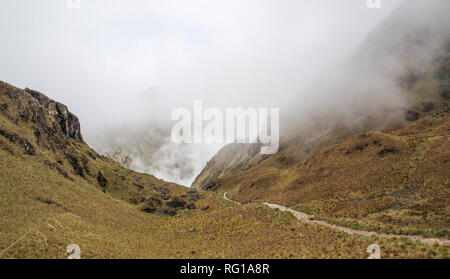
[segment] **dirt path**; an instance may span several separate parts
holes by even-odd
[[[223,199],[224,199],[233,203],[240,205],[242,205],[242,204],[236,201],[229,199],[226,194],[228,193],[224,192],[223,195]]]
[[[274,209],[280,209],[278,210],[289,212],[300,221],[303,222],[314,223],[320,225],[352,235],[373,236],[387,238],[406,238],[413,241],[419,241],[426,244],[432,245],[436,243],[442,245],[450,245],[450,240],[441,239],[435,238],[426,238],[421,236],[405,235],[398,235],[382,233],[365,231],[355,230],[345,227],[339,226],[322,221],[310,221],[308,215],[302,212],[296,211],[277,204],[266,203],[262,203],[262,204]],[[228,198],[225,191],[222,197],[226,200],[240,205],[240,203],[232,200]]]

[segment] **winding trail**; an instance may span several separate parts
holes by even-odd
[[[422,236],[408,235],[398,235],[382,233],[365,231],[355,230],[349,228],[336,225],[328,223],[324,221],[320,221],[316,220],[314,221],[310,221],[308,215],[302,212],[296,211],[280,205],[276,204],[266,203],[261,203],[273,209],[277,209],[291,213],[296,219],[302,222],[314,223],[323,226],[339,231],[352,235],[372,236],[392,239],[393,238],[405,238],[414,241],[419,241],[423,243],[431,245],[435,244],[444,245],[450,245],[450,240],[435,238],[426,238]],[[228,198],[225,191],[223,195],[223,199],[232,202],[236,204],[243,205],[236,201],[232,200]]]

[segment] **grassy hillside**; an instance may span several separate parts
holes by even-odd
[[[284,171],[274,168],[271,174],[268,168],[255,168],[219,179],[216,183],[227,189],[234,198],[241,201],[268,201],[290,206],[306,212],[314,212],[321,218],[352,226],[366,226],[366,229],[398,233],[420,234],[430,236],[449,237],[450,225],[450,207],[449,173],[450,147],[449,141],[450,117],[447,113],[439,116],[426,118],[408,126],[389,133],[369,132],[351,137],[338,144],[323,149],[315,153],[294,167]]]
[[[67,245],[75,243],[81,247],[82,258],[281,258],[366,257],[365,248],[372,243],[378,243],[381,247],[383,257],[446,257],[448,252],[445,247],[432,247],[404,240],[389,240],[351,236],[313,225],[306,225],[295,221],[291,215],[275,211],[256,204],[241,207],[222,200],[217,196],[208,196],[197,203],[198,208],[209,206],[209,210],[180,211],[176,217],[159,214],[148,214],[141,211],[135,206],[113,198],[99,191],[95,186],[69,182],[56,176],[49,170],[42,172],[35,170],[40,166],[32,162],[25,163],[19,158],[15,158],[7,163],[20,163],[24,166],[18,170],[8,169],[2,173],[2,182],[6,172],[8,180],[1,184],[1,238],[0,247],[5,248],[31,230],[29,234],[0,257],[12,258],[64,258]],[[42,224],[37,230],[33,230],[38,224]],[[1,151],[3,163],[5,153]]]
[[[382,257],[391,258],[426,257],[448,257],[447,247],[429,246],[403,239],[393,240],[348,235],[312,224],[299,223],[291,215],[256,204],[241,206],[225,201],[217,194],[198,192],[159,180],[150,175],[136,173],[122,167],[113,161],[99,155],[83,142],[78,130],[79,124],[63,105],[55,102],[41,100],[35,91],[19,89],[2,82],[0,88],[0,217],[0,258],[66,258],[66,247],[71,244],[80,245],[82,258],[328,258],[364,258],[368,256],[366,249],[369,244],[378,243],[382,250]],[[195,208],[187,205],[195,199]]]
[[[379,131],[398,128],[424,117],[450,111],[449,103],[450,99],[450,35],[448,31],[450,20],[446,12],[450,7],[449,1],[431,0],[432,4],[418,0],[411,0],[400,7],[389,17],[370,33],[367,39],[349,60],[340,71],[350,71],[350,78],[335,72],[338,82],[330,77],[325,77],[315,83],[337,83],[336,87],[325,87],[325,90],[332,91],[349,103],[340,107],[326,106],[330,111],[317,109],[317,113],[309,115],[307,120],[292,129],[281,138],[280,153],[270,156],[261,156],[255,145],[233,144],[224,147],[208,164],[192,185],[196,188],[217,188],[217,179],[240,171],[244,171],[257,165],[281,169],[288,169],[307,158],[310,154],[355,134],[375,130]],[[371,89],[371,82],[380,83],[387,80],[392,82],[391,86]],[[420,21],[415,14],[419,11],[429,16]],[[380,90],[393,89],[398,90],[390,96]],[[347,95],[339,90],[357,91]],[[319,91],[320,87],[312,86],[312,91]],[[386,98],[380,100],[375,97],[380,94]],[[362,73],[354,77],[353,73]],[[296,122],[291,118],[288,122]]]
[[[78,118],[69,112],[66,106],[50,99],[39,92],[27,89],[22,90],[0,81],[0,103],[1,107],[0,128],[0,148],[12,157],[16,157],[28,161],[37,162],[40,171],[49,170],[68,182],[79,183],[94,185],[103,192],[127,201],[135,201],[146,197],[146,193],[158,190],[162,185],[176,195],[186,192],[185,188],[171,183],[167,183],[152,176],[140,174],[124,168],[112,160],[98,154],[87,145],[82,139]],[[21,165],[9,164],[17,169]]]
[[[418,234],[428,236],[449,237],[450,224],[449,159],[450,153],[449,138],[450,40],[448,32],[450,22],[446,12],[450,4],[444,1],[433,0],[435,6],[415,0],[407,2],[376,28],[347,65],[352,72],[367,73],[367,80],[348,80],[347,90],[367,90],[370,94],[355,92],[362,100],[356,100],[354,106],[346,107],[340,112],[319,112],[303,124],[281,138],[280,150],[276,155],[264,156],[252,151],[252,146],[230,145],[221,150],[209,163],[196,180],[193,186],[200,189],[220,191],[227,191],[234,199],[244,203],[258,201],[273,202],[293,207],[306,212],[314,212],[322,219],[350,227],[394,233]],[[387,104],[370,106],[371,102],[384,93],[364,88],[364,83],[373,80],[390,80],[397,91],[381,100]],[[426,20],[411,20],[418,10],[427,15]],[[402,100],[398,106],[396,97]]]
[[[448,52],[440,52],[433,65],[422,78],[408,81],[410,106],[401,110],[399,122],[383,123],[383,118],[391,119],[389,111],[378,118],[370,117],[356,125],[316,122],[312,121],[311,126],[301,129],[303,135],[295,134],[284,137],[278,153],[270,156],[264,156],[259,154],[249,155],[250,146],[236,145],[227,146],[214,157],[197,179],[194,186],[205,190],[228,191],[233,198],[244,203],[254,201],[274,202],[317,214],[323,219],[351,227],[394,233],[418,234],[428,236],[449,237],[450,221],[449,200],[449,164],[450,148],[448,140],[450,126],[447,91],[449,87],[448,70]],[[375,130],[385,124],[389,129]]]

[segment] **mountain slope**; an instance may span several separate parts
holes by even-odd
[[[194,188],[204,188],[216,178],[232,173],[242,167],[247,168],[263,161],[266,165],[277,166],[276,161],[302,161],[312,152],[317,150],[317,140],[323,145],[331,144],[343,138],[366,131],[398,128],[410,121],[414,121],[423,116],[449,111],[448,107],[450,84],[449,78],[450,64],[450,20],[447,15],[450,3],[442,0],[425,1],[408,1],[370,33],[366,41],[349,61],[343,65],[344,71],[339,67],[333,74],[338,77],[334,79],[328,76],[317,82],[321,84],[333,83],[334,87],[326,87],[322,90],[335,92],[340,97],[337,101],[343,100],[348,103],[344,106],[328,106],[323,102],[319,105],[324,106],[329,110],[317,109],[315,114],[310,114],[308,119],[292,129],[281,138],[280,152],[286,155],[275,154],[268,158],[251,151],[253,146],[234,144],[226,146],[217,156],[212,159],[193,184]],[[386,79],[393,88],[373,86],[373,83],[386,83]],[[424,13],[427,20],[418,20],[420,13]],[[394,90],[389,96],[382,91],[387,89]],[[346,95],[341,91],[352,91]],[[313,87],[314,90],[320,92],[319,88]],[[295,116],[305,118],[305,115]],[[337,73],[342,70],[345,74]],[[292,110],[298,110],[295,106]]]
[[[224,200],[219,196],[190,190],[173,184],[168,184],[149,175],[141,174],[125,169],[113,161],[99,155],[83,142],[76,117],[69,112],[65,106],[49,99],[35,91],[19,89],[2,82],[0,86],[0,217],[0,258],[67,258],[66,248],[73,243],[81,247],[81,258],[330,258],[364,258],[368,256],[366,249],[371,243],[379,243],[385,258],[432,257],[442,258],[448,255],[447,247],[433,247],[402,239],[391,240],[368,237],[352,236],[311,224],[298,223],[293,216],[255,204],[239,206]],[[198,209],[184,208],[185,203],[194,200]],[[143,203],[135,204],[145,197]]]
[[[403,228],[407,233],[434,236],[448,236],[449,224],[448,158],[450,149],[448,144],[449,128],[448,104],[450,48],[449,20],[446,13],[449,2],[435,0],[430,2],[418,1],[408,1],[389,18],[370,34],[366,42],[347,65],[351,77],[338,74],[343,85],[329,89],[338,91],[343,89],[356,91],[341,98],[354,102],[338,111],[325,112],[321,110],[306,123],[301,124],[282,137],[279,153],[269,156],[256,155],[248,156],[251,146],[229,145],[213,158],[196,180],[194,187],[208,190],[227,191],[235,199],[241,202],[255,201],[274,202],[288,206],[296,206],[303,211],[318,213],[321,218],[353,226],[366,226],[373,230],[396,232]],[[388,79],[394,92],[389,96],[371,83]],[[420,11],[429,15],[426,20],[411,21]],[[357,75],[361,80],[352,80],[353,72],[363,73]]]
[[[9,154],[21,158],[38,162],[42,165],[41,169],[49,169],[69,181],[80,183],[86,183],[98,186],[103,192],[108,193],[115,197],[128,201],[136,200],[143,197],[143,193],[157,187],[165,187],[176,193],[184,192],[185,188],[174,184],[167,183],[152,176],[133,172],[122,167],[113,161],[98,154],[82,141],[80,125],[77,117],[68,111],[66,106],[50,99],[41,93],[29,89],[21,90],[0,81],[1,126],[0,131],[1,148]]]
[[[391,133],[369,132],[351,137],[341,142],[322,149],[296,165],[284,170],[273,168],[275,173],[269,173],[267,167],[257,167],[220,178],[215,182],[219,189],[228,189],[231,196],[241,202],[250,201],[272,202],[298,208],[308,212],[314,212],[321,218],[339,218],[347,220],[371,221],[376,218],[377,230],[384,229],[394,230],[402,229],[414,234],[419,233],[431,236],[448,236],[450,211],[449,171],[450,147],[448,140],[450,124],[450,117],[448,113],[433,117],[429,117]]]

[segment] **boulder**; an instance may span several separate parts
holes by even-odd
[[[185,201],[178,197],[173,197],[171,200],[166,203],[168,207],[176,209],[185,208],[187,207],[187,203]]]
[[[146,207],[142,208],[142,211],[148,213],[154,213],[156,210],[156,208],[150,207]]]
[[[187,207],[189,210],[193,210],[197,208],[195,204],[196,203],[190,202],[192,203],[189,203]]]
[[[434,103],[428,102],[424,102],[423,105],[424,109],[423,107],[423,112],[430,112],[434,110],[435,108],[435,107]]]
[[[166,215],[173,216],[175,216],[177,212],[176,210],[168,208],[164,208],[160,210],[160,212]]]
[[[162,201],[154,197],[148,197],[144,199],[144,201],[148,206],[155,207],[162,205]]]
[[[188,198],[189,196],[189,202],[195,202],[202,198],[203,197],[196,189],[192,189],[188,191],[186,195],[187,195]]]
[[[420,115],[418,112],[410,110],[408,110],[406,115],[406,119],[407,121],[412,122],[417,121],[419,119]]]

